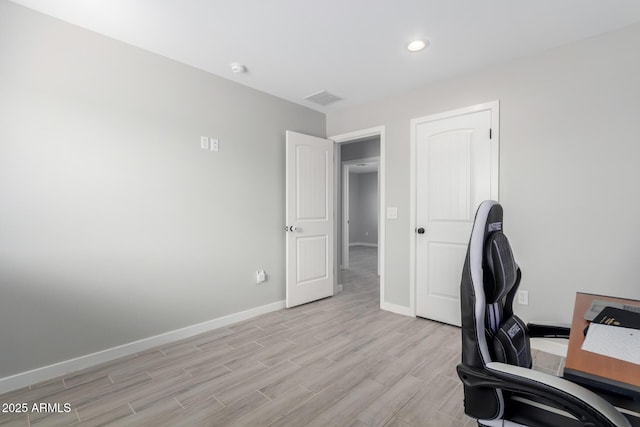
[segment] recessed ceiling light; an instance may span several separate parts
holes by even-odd
[[[231,71],[234,73],[243,73],[247,71],[247,67],[242,64],[236,63],[232,63],[231,65],[230,63]]]
[[[428,41],[418,40],[414,40],[408,44],[407,49],[412,52],[416,52],[424,49],[424,48],[428,46]]]

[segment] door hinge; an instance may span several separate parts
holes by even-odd
[[[492,139],[492,130],[490,127],[489,132],[489,138]]]

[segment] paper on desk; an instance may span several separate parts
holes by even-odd
[[[589,326],[586,338],[582,346],[582,350],[592,352],[633,363],[640,364],[640,330],[628,328],[592,323]]]

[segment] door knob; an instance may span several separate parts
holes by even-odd
[[[297,226],[290,226],[290,231],[292,232],[296,232],[300,231],[300,228]]]
[[[419,228],[415,231],[419,234],[423,234],[425,233],[425,229],[422,227]]]

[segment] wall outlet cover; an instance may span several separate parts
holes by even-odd
[[[518,304],[523,305],[527,305],[529,304],[528,291],[527,291],[521,290],[523,291],[518,291]]]

